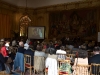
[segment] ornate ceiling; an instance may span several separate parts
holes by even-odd
[[[83,1],[83,0],[27,0],[27,7],[31,7],[31,8],[43,7],[43,6],[48,6],[48,5],[63,4],[63,3],[76,2],[76,1]],[[20,6],[20,7],[26,7],[26,0],[0,0],[17,6]],[[85,0],[84,0],[85,1]]]

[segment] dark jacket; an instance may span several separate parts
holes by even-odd
[[[100,64],[100,54],[97,54],[92,57],[88,59],[90,60],[88,61],[90,65],[92,63]],[[92,74],[96,73],[95,72],[95,70],[93,69],[95,69],[93,65],[92,67]]]
[[[19,53],[23,53],[23,55],[25,51],[24,47],[19,47],[18,50]]]
[[[3,57],[3,56],[0,52],[0,71],[4,71],[5,69],[5,65],[3,64],[7,62],[7,58]]]

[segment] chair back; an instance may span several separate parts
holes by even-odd
[[[34,56],[34,73],[35,71],[38,72],[43,71],[45,68],[45,57],[41,56]]]
[[[91,75],[91,65],[78,65],[76,66],[75,67],[75,68],[73,72],[73,75]]]
[[[28,68],[31,66],[31,56],[26,54],[24,54],[24,66]]]
[[[91,75],[100,75],[100,64],[92,63],[91,66]]]
[[[58,75],[67,75],[71,74],[71,69],[70,60],[58,60]]]
[[[65,60],[66,58],[66,54],[57,54],[57,59]]]

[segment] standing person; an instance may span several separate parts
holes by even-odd
[[[2,68],[2,70],[6,69],[3,67],[7,67],[6,68],[7,73],[11,73],[11,68],[10,64],[12,61],[12,60],[8,55],[5,45],[5,43],[6,42],[2,41],[0,43],[0,65]],[[7,70],[7,68],[8,68],[8,69]]]

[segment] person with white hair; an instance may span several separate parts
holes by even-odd
[[[20,41],[19,44],[18,52],[21,53],[23,53],[23,55],[25,51],[24,47],[24,45],[23,41]]]
[[[14,70],[18,70],[17,69],[22,72],[24,72],[24,51],[25,53],[24,45],[23,41],[20,41],[19,44],[18,52],[16,54],[14,62]]]

